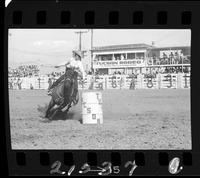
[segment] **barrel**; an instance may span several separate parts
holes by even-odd
[[[103,124],[103,116],[102,103],[103,105],[102,97],[102,93],[100,92],[83,92],[82,95],[82,123],[85,124]]]

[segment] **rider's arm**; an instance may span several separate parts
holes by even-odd
[[[65,65],[66,67],[70,67],[70,61],[68,61]]]

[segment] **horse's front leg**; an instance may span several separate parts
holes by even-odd
[[[63,93],[64,97],[64,103],[65,105],[69,104],[70,101],[71,91],[72,84],[70,80],[66,80],[64,85],[64,89]]]
[[[51,115],[50,120],[52,120],[57,113],[58,111],[56,108],[56,111],[55,109]]]
[[[71,97],[72,83],[70,80],[66,80],[64,83],[63,90],[63,97],[64,101],[61,108],[61,111],[64,112],[69,108],[70,100],[71,100],[70,97]]]
[[[45,117],[48,118],[49,118],[49,115],[51,110],[54,106],[55,104],[52,98],[48,106],[48,109],[47,109]]]

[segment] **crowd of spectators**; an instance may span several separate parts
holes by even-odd
[[[9,68],[9,77],[12,78],[30,77],[33,76],[39,76],[38,73],[39,71],[37,66],[35,65],[30,65],[26,66],[19,66],[18,68],[12,69]],[[143,72],[143,74],[147,74],[152,73],[150,74],[155,74],[162,73],[160,74],[171,73],[190,73],[190,67],[186,67],[186,66],[182,68],[182,66],[175,66],[169,67],[169,66],[167,67],[152,67],[147,68],[145,72]],[[50,78],[58,78],[62,75],[64,74],[64,70],[63,72],[54,72],[47,74],[47,77]],[[116,71],[111,74],[112,75],[125,75],[125,72],[117,71]],[[97,75],[107,75],[103,73],[100,73],[97,69],[94,74]],[[92,75],[94,71],[90,70],[85,73],[88,75]],[[138,74],[138,72],[132,72],[132,74]]]
[[[52,72],[48,74],[47,73],[47,77],[52,78],[58,78],[64,74],[64,71],[60,72]],[[87,70],[89,71],[85,71],[86,75],[92,75],[93,73],[93,71],[91,70]]]
[[[190,67],[184,66],[182,69],[182,66],[174,66],[172,67],[150,67],[146,68],[146,71],[141,72],[141,74],[146,75],[154,75],[154,76],[158,74],[169,74],[186,73],[190,73]],[[109,75],[125,75],[125,72],[123,71],[124,72],[118,71],[116,71]],[[102,73],[98,70],[96,70],[94,74],[97,76],[100,75],[108,75],[103,73]],[[128,74],[129,75],[136,75],[140,74],[139,70],[136,71]]]
[[[18,67],[13,69],[11,68],[9,68],[8,73],[9,77],[25,77],[38,76],[39,70],[37,65],[22,65]]]
[[[179,66],[177,68],[177,66],[175,67],[165,67],[157,68],[153,68],[149,71],[145,73],[151,73],[155,74],[162,73],[160,74],[173,73],[190,73],[190,68],[188,67],[183,67],[183,68]]]
[[[148,65],[159,65],[174,64],[190,64],[190,56],[185,56],[181,53],[182,54],[178,54],[176,51],[173,55],[172,51],[169,55],[167,55],[164,53],[163,52],[162,57],[159,57],[159,58],[154,55],[154,56],[149,58],[148,61]]]
[[[64,70],[63,72],[52,72],[49,74],[47,74],[47,77],[54,78],[58,78],[62,75],[64,74]]]
[[[147,69],[149,70],[142,74],[146,76],[151,75],[155,77],[156,77],[157,74],[171,74],[186,73],[190,73],[190,68],[188,67],[182,67],[184,68],[180,67],[163,67],[159,68],[151,68],[151,70]]]

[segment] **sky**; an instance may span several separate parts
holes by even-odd
[[[74,32],[82,31],[87,32],[82,34],[82,50],[91,50],[91,29],[9,29],[8,42],[8,61],[10,67],[15,66],[21,64],[29,64],[29,63],[47,66],[53,66],[68,60],[72,57],[72,50],[77,50],[79,46],[79,35]],[[175,46],[190,46],[191,42],[191,31],[186,29],[163,30],[133,29],[93,29],[93,46],[100,46],[113,45],[128,44],[145,43],[151,45],[152,41],[154,41],[156,47]],[[88,52],[87,55],[84,59],[84,63],[87,64],[89,61],[90,55]]]

